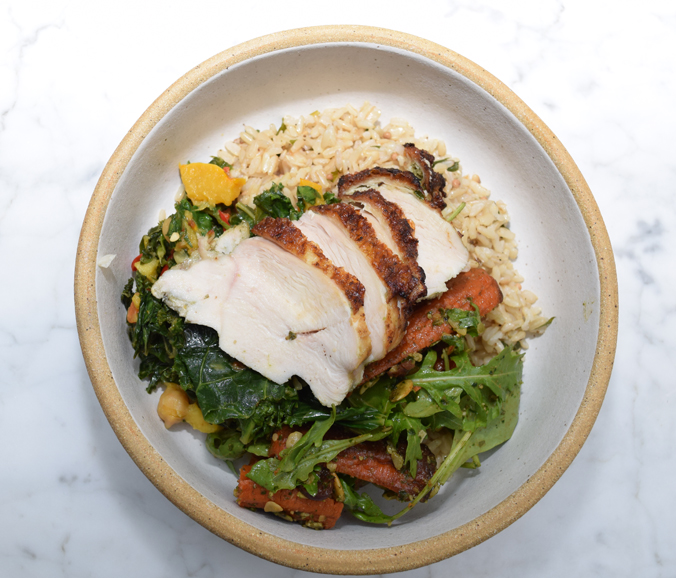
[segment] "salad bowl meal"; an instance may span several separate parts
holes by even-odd
[[[219,54],[184,76],[149,108],[111,158],[94,193],[82,230],[76,272],[76,305],[82,348],[95,391],[122,444],[150,480],[175,504],[217,535],[269,560],[299,568],[333,573],[382,573],[417,567],[456,554],[492,536],[522,515],[552,486],[580,449],[599,411],[612,368],[617,326],[617,291],[612,252],[598,209],[577,167],[551,132],[513,93],[482,69],[449,50],[411,36],[375,28],[335,26],[296,30],[260,38]]]

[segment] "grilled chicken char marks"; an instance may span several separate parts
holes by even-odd
[[[394,183],[401,187],[408,189],[412,192],[417,191],[422,192],[423,187],[419,179],[412,172],[391,168],[386,168],[376,167],[372,169],[366,169],[354,174],[341,176],[338,182],[338,186],[339,196],[351,195],[356,191],[357,186],[365,190],[371,188],[378,190],[378,188],[388,182]]]
[[[331,206],[324,209],[307,211],[296,223],[301,232],[320,247],[322,251],[336,266],[344,269],[359,279],[365,288],[364,307],[366,321],[371,340],[371,351],[367,363],[381,358],[402,340],[406,324],[406,313],[409,308],[409,301],[399,296],[402,288],[394,285],[392,290],[382,276],[392,277],[388,270],[397,259],[385,246],[379,243],[371,227],[351,206],[341,204]],[[380,263],[379,256],[387,255],[388,259]],[[378,252],[374,247],[381,248]]]
[[[384,244],[380,241],[368,220],[349,204],[335,204],[314,206],[311,210],[323,215],[339,220],[350,236],[362,252],[370,261],[373,268],[386,285],[392,296],[400,297],[408,303],[414,302],[427,292],[417,266],[413,269],[409,264],[405,263]]]
[[[421,280],[421,286],[416,294],[411,298],[420,299],[426,295],[427,290],[424,285],[425,273],[418,263],[418,241],[415,237],[413,227],[407,219],[399,206],[384,199],[382,195],[374,189],[355,191],[351,196],[341,196],[342,199],[362,207],[364,216],[374,225],[374,221],[379,224],[387,239],[382,239],[399,258],[412,269],[412,273]]]

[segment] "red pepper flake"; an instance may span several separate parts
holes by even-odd
[[[221,219],[223,221],[227,224],[229,225],[230,215],[230,213],[227,213],[221,210],[218,211],[218,212]]]
[[[169,268],[167,264],[165,264],[161,270],[160,275],[161,276],[164,272],[168,270],[168,268]]]

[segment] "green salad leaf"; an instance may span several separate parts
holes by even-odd
[[[231,420],[237,420],[240,426],[242,443],[247,444],[283,425],[290,403],[297,399],[296,391],[290,386],[277,384],[258,373],[237,363],[218,346],[218,332],[204,326],[186,325],[184,329],[185,343],[176,356],[175,368],[179,376],[179,382],[184,389],[194,392],[205,419],[209,423],[219,424]]]
[[[517,354],[512,347],[507,347],[484,366],[473,366],[466,351],[450,357],[455,365],[454,369],[447,371],[437,371],[433,368],[437,358],[436,351],[428,351],[419,370],[409,377],[413,384],[425,390],[440,409],[451,413],[459,422],[464,431],[473,431],[484,426],[499,414],[501,405],[509,391],[520,383],[522,372],[522,354]]]
[[[312,426],[295,445],[282,451],[279,458],[270,458],[256,462],[247,476],[258,484],[272,492],[282,489],[293,489],[306,481],[317,465],[327,463],[335,459],[338,454],[348,448],[366,441],[376,441],[389,435],[389,428],[385,428],[346,439],[330,440],[324,440],[323,437],[335,421],[335,410],[328,419],[317,421]]]
[[[385,523],[390,524],[393,520],[392,516],[384,514],[377,504],[375,504],[370,496],[366,492],[358,493],[354,488],[344,477],[339,477],[344,495],[344,505],[351,513],[355,517],[365,522],[379,524]]]

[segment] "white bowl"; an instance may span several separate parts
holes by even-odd
[[[579,451],[600,409],[612,366],[617,331],[617,290],[612,250],[598,209],[579,170],[552,132],[507,88],[481,68],[448,49],[405,34],[371,28],[338,26],[296,30],[267,36],[227,50],[189,72],[157,99],[131,130],[106,166],[93,197],[83,226],[76,271],[76,309],[83,352],[96,393],[120,441],[149,479],[174,503],[200,523],[223,538],[269,560],[304,569],[336,573],[382,573],[418,567],[451,556],[490,537],[524,514],[554,483]],[[167,433],[156,413],[157,393],[149,396],[138,377],[119,297],[141,236],[156,223],[161,208],[171,212],[179,183],[177,165],[187,159],[206,159],[241,131],[243,124],[261,128],[279,122],[284,114],[298,115],[350,103],[358,106],[367,100],[381,108],[384,122],[395,116],[408,120],[419,134],[444,139],[451,154],[460,158],[465,171],[479,174],[494,198],[506,201],[521,251],[516,264],[546,315],[557,318],[543,337],[532,341],[526,357],[520,421],[512,439],[484,460],[479,473],[458,472],[434,500],[419,506],[392,528],[362,524],[345,515],[335,530],[318,532],[238,507],[232,495],[237,479],[207,453],[202,440],[187,429]],[[96,268],[97,256],[116,254],[109,269]]]

